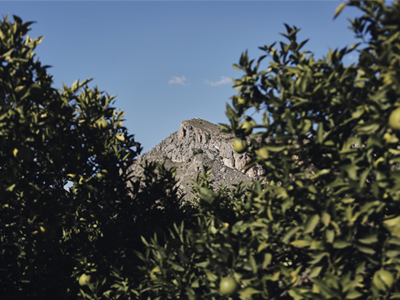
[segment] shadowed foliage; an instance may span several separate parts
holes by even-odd
[[[0,80],[0,293],[4,299],[283,299],[399,299],[400,255],[400,172],[397,167],[400,160],[399,140],[400,116],[400,1],[387,6],[384,1],[349,1],[338,6],[335,17],[347,6],[355,6],[364,12],[363,16],[351,21],[351,28],[361,42],[348,48],[331,50],[321,59],[316,59],[311,52],[302,50],[307,41],[297,41],[298,28],[286,25],[285,41],[260,48],[266,53],[257,60],[250,60],[245,51],[234,66],[245,74],[234,82],[237,92],[226,112],[231,124],[221,124],[221,131],[234,134],[251,159],[246,168],[259,164],[265,167],[268,183],[255,182],[248,188],[239,183],[231,190],[224,186],[217,190],[212,189],[209,169],[206,165],[194,180],[195,207],[181,206],[182,197],[176,187],[175,169],[166,169],[164,164],[144,162],[142,178],[133,178],[128,169],[142,149],[122,124],[122,114],[111,107],[113,97],[88,87],[88,80],[59,90],[51,88],[52,80],[45,67],[35,60],[32,52],[42,38],[31,40],[27,35],[29,24],[14,16],[14,24],[6,19],[1,23]],[[358,62],[348,66],[342,62],[350,53],[359,55]],[[262,122],[257,122],[249,115],[255,111],[261,114]],[[259,70],[263,59],[269,59],[267,70]],[[69,180],[73,186],[64,189]]]

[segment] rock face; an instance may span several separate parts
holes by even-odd
[[[211,175],[214,187],[218,187],[225,183],[230,188],[240,180],[248,184],[253,180],[258,180],[264,173],[263,169],[259,166],[254,166],[244,175],[243,168],[250,158],[245,154],[238,154],[233,149],[234,136],[220,132],[219,126],[199,118],[195,118],[187,121],[183,121],[178,131],[173,133],[163,141],[148,152],[139,156],[136,162],[132,167],[135,175],[141,175],[137,164],[146,160],[151,161],[155,160],[161,162],[165,156],[167,157],[166,164],[167,168],[174,165],[177,167],[177,176],[179,179],[179,187],[186,195],[185,199],[190,199],[194,197],[190,190],[193,182],[190,178],[195,178],[203,165],[208,165],[213,171]]]

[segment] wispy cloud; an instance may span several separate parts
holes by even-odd
[[[218,86],[220,85],[233,83],[232,79],[230,77],[222,76],[221,75],[221,80],[219,81],[213,82],[206,79],[207,80],[204,80],[205,83],[210,85],[213,86]]]
[[[350,60],[354,60],[354,61],[358,59],[358,57],[354,55],[351,54],[347,56],[347,59]]]
[[[187,85],[186,80],[188,79],[184,76],[180,77],[172,76],[168,83],[169,84],[174,84]]]

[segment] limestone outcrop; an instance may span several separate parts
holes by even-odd
[[[261,167],[257,165],[253,167],[244,175],[243,168],[250,158],[245,154],[240,154],[235,152],[232,145],[234,140],[234,136],[220,132],[219,126],[199,118],[187,120],[182,122],[178,131],[173,133],[160,143],[149,151],[139,156],[136,162],[132,167],[135,171],[135,175],[140,175],[140,169],[137,165],[146,160],[151,161],[155,160],[161,162],[165,156],[167,157],[166,164],[168,167],[174,165],[177,167],[177,176],[180,180],[179,187],[186,195],[187,200],[193,197],[191,190],[191,186],[194,182],[189,178],[196,177],[202,165],[209,165],[213,171],[211,177],[213,184],[216,188],[226,183],[230,188],[240,180],[248,184],[264,175],[264,171]]]

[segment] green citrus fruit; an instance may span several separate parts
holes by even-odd
[[[220,283],[220,287],[219,289],[221,294],[224,295],[231,295],[237,291],[238,287],[238,285],[234,278],[230,277],[232,276],[227,276],[222,279]]]
[[[393,129],[394,130],[400,131],[400,108],[398,108],[391,112],[388,123],[389,127]]]
[[[159,266],[156,266],[155,269],[154,267],[150,273],[150,277],[153,281],[157,281],[158,279],[157,275],[161,275],[161,272]]]
[[[269,158],[269,154],[267,148],[265,147],[262,148],[258,150],[258,155],[263,159],[267,159]]]
[[[242,153],[246,151],[247,147],[247,142],[244,140],[238,138],[234,141],[233,146],[234,150],[238,153]]]
[[[251,134],[253,129],[254,123],[255,123],[254,121],[250,122],[248,121],[244,121],[246,122],[241,123],[239,128],[244,129],[244,133],[247,134]]]
[[[91,278],[91,276],[90,275],[82,274],[79,279],[79,284],[80,286],[84,286],[88,284],[90,282]]]

